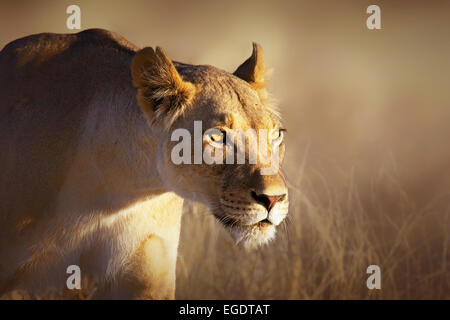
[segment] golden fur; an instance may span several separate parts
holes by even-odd
[[[252,55],[233,75],[210,66],[195,66],[174,62],[160,49],[145,48],[141,50],[121,37],[108,31],[93,29],[70,35],[40,34],[17,40],[7,45],[0,53],[0,168],[0,297],[14,290],[23,290],[44,297],[74,297],[66,287],[66,267],[73,264],[81,266],[82,286],[90,298],[129,298],[158,299],[175,298],[175,271],[183,198],[204,202],[238,240],[249,246],[265,243],[273,237],[275,228],[287,214],[287,191],[281,171],[271,176],[260,175],[260,165],[174,165],[170,159],[170,151],[175,142],[169,141],[173,128],[186,128],[192,132],[193,120],[202,120],[204,128],[220,127],[235,128],[281,128],[277,113],[266,105],[262,51],[256,44]],[[270,213],[252,197],[250,192],[272,195],[286,194]],[[267,214],[266,223],[257,223]],[[282,144],[280,155],[281,161],[285,150]]]

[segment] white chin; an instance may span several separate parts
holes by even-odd
[[[275,225],[271,224],[266,224],[262,225],[240,226],[235,226],[229,229],[231,233],[237,244],[243,245],[246,249],[253,249],[261,246],[269,242],[274,239],[276,231]]]

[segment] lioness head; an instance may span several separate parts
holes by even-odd
[[[284,130],[276,111],[268,106],[264,77],[266,72],[260,45],[254,44],[252,55],[232,74],[210,66],[196,66],[172,62],[160,48],[144,48],[135,55],[131,69],[134,86],[138,89],[137,97],[138,103],[150,122],[153,134],[158,143],[157,165],[160,177],[167,188],[186,198],[200,201],[208,205],[214,215],[232,234],[237,241],[249,247],[265,243],[274,237],[276,226],[280,224],[288,213],[288,193],[284,178],[279,166],[283,159],[285,149],[283,140]]]

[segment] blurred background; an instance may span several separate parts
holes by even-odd
[[[119,33],[138,46],[162,46],[174,60],[195,64],[211,64],[231,72],[251,54],[251,41],[259,42],[264,49],[267,65],[274,69],[268,86],[281,111],[287,128],[287,151],[284,168],[289,183],[291,200],[289,220],[279,228],[277,239],[269,245],[250,253],[237,246],[203,206],[189,202],[185,205],[177,273],[177,299],[380,299],[433,298],[450,299],[450,40],[450,2],[446,1],[182,1],[78,1],[48,0],[36,1],[0,0],[0,47],[17,38],[40,32],[78,32],[66,29],[66,7],[74,3],[81,7],[81,28],[105,28]],[[381,30],[368,30],[366,8],[373,3],[381,7]],[[368,290],[366,269],[371,263],[381,267],[381,290]]]

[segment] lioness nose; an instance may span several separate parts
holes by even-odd
[[[269,195],[271,196],[264,194],[258,194],[252,190],[251,194],[252,198],[257,202],[261,204],[266,208],[269,213],[271,209],[277,202],[282,201],[286,198],[286,194],[276,195]]]

